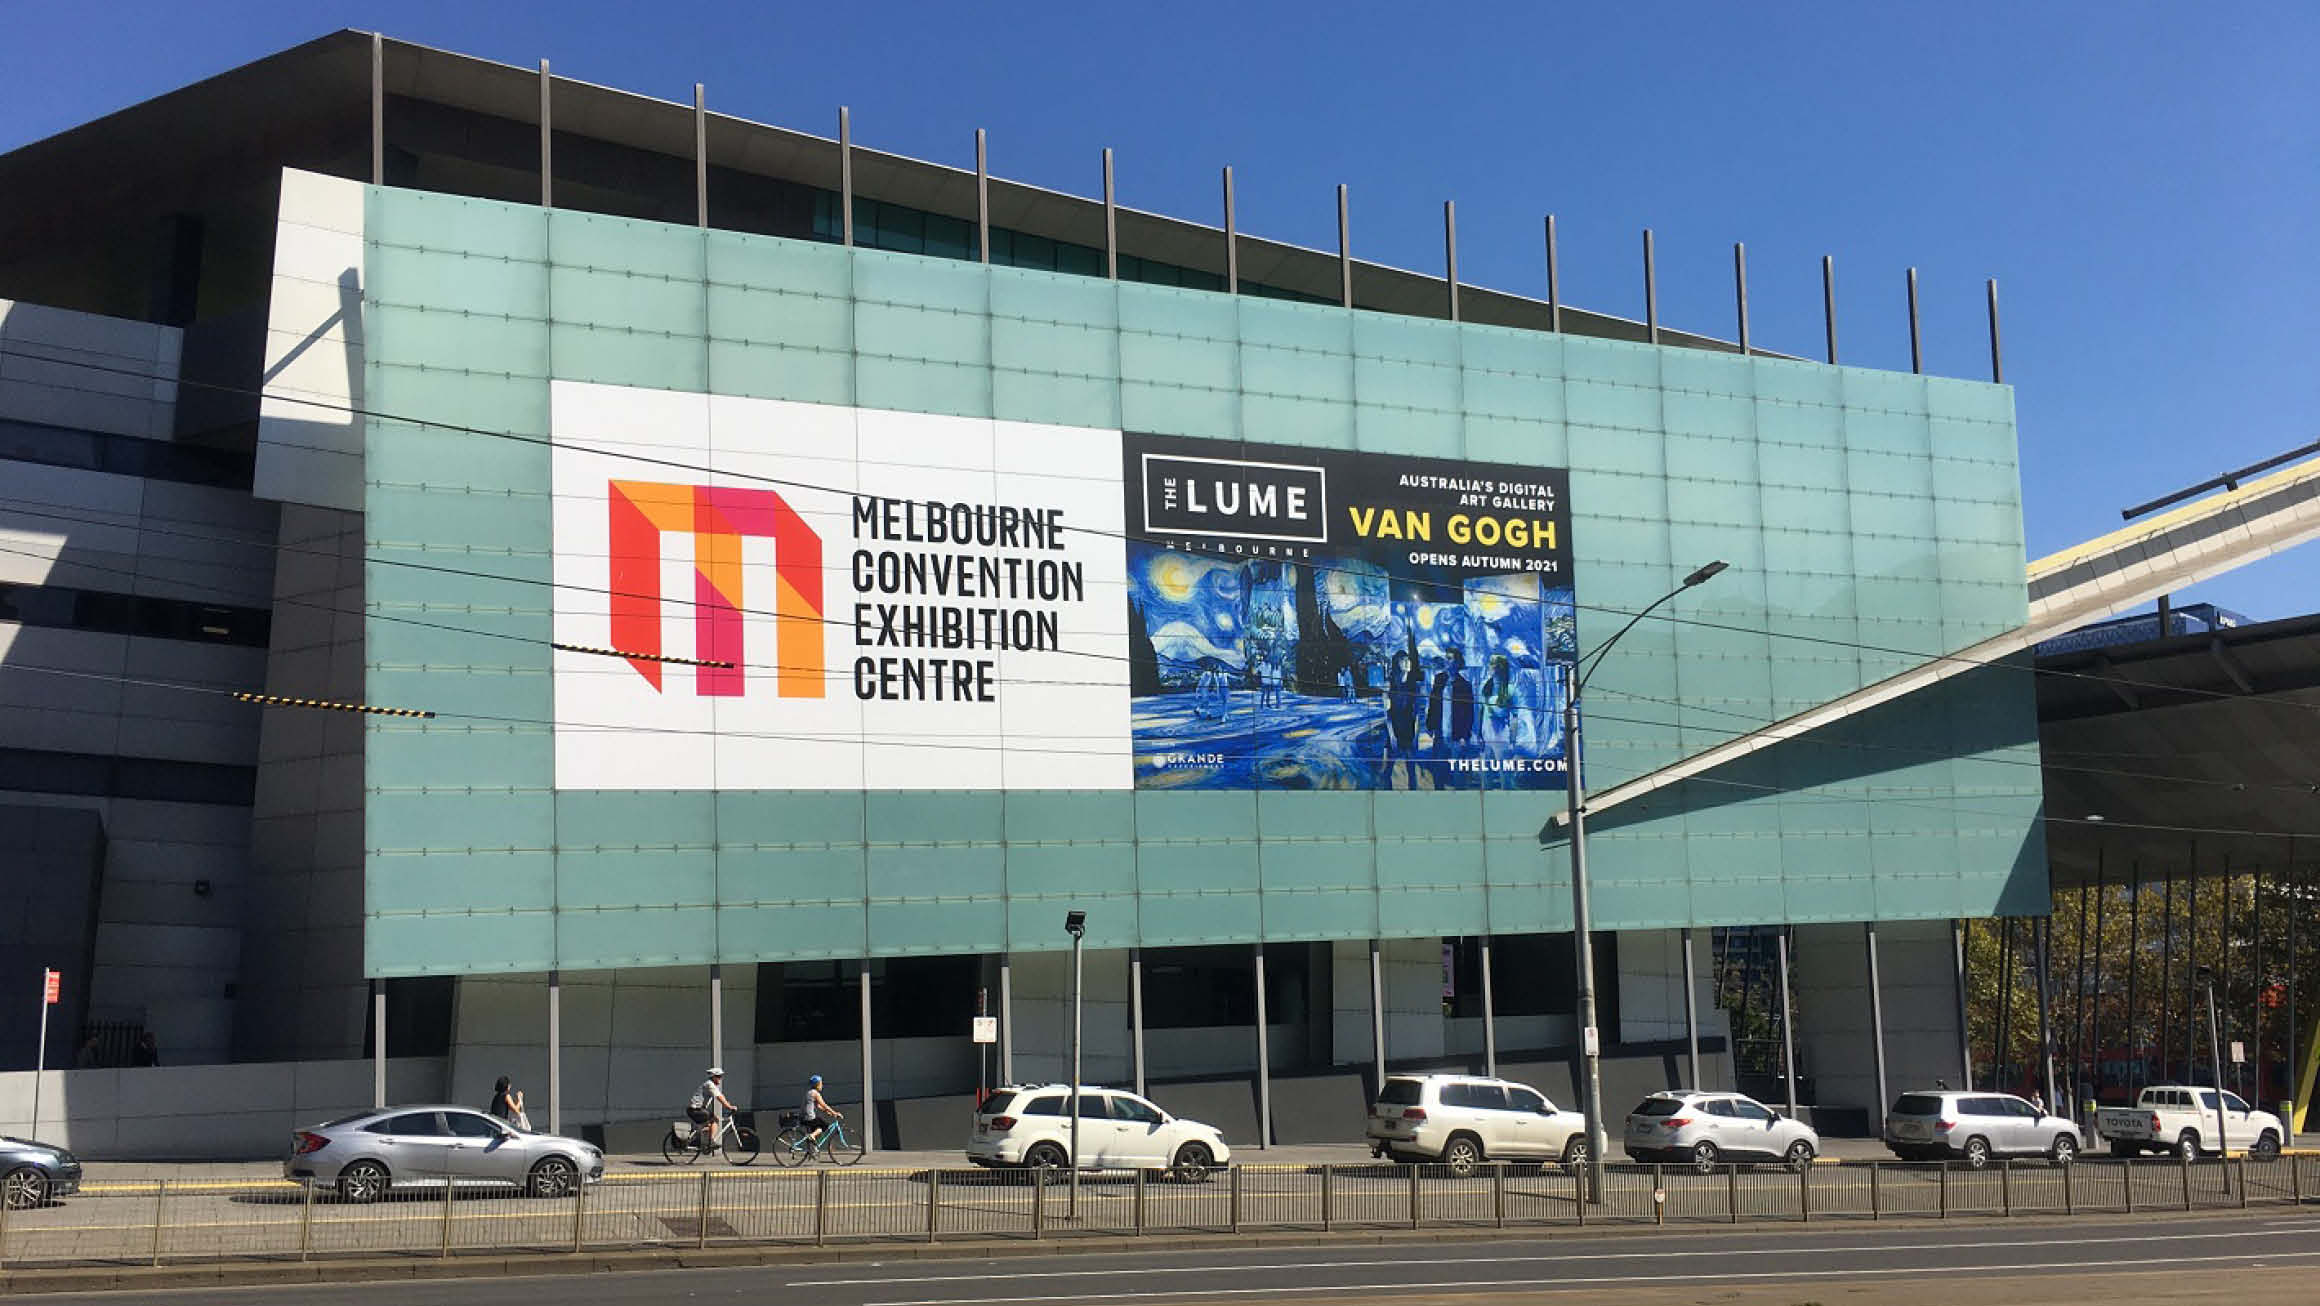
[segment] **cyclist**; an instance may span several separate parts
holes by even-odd
[[[810,1130],[806,1142],[808,1155],[812,1154],[833,1123],[843,1120],[843,1115],[828,1104],[821,1093],[822,1077],[816,1074],[809,1077],[801,1114],[804,1123]]]
[[[713,1146],[717,1138],[717,1123],[721,1113],[730,1114],[736,1109],[722,1093],[721,1084],[724,1073],[722,1067],[712,1067],[707,1070],[705,1079],[692,1096],[685,1111],[695,1127],[692,1142],[696,1148]]]

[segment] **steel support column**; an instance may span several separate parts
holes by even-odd
[[[720,964],[712,964],[709,968],[709,1040],[710,1064],[722,1067],[723,1063],[723,1003],[722,968]]]
[[[370,981],[373,1027],[373,1068],[374,1108],[383,1110],[387,1103],[387,1004],[383,980],[375,979]]]
[[[839,111],[839,161],[841,225],[842,244],[849,249],[854,246],[853,181],[853,165],[851,149],[850,108],[842,105]]]
[[[1642,233],[1645,303],[1645,316],[1648,342],[1655,345],[1661,343],[1657,309],[1656,266],[1654,236],[1651,228],[1645,228]]]
[[[1222,184],[1224,219],[1226,293],[1238,295],[1237,221],[1234,182],[1232,168],[1228,165],[1222,169]]]
[[[1338,256],[1340,279],[1341,306],[1349,309],[1353,307],[1353,270],[1350,249],[1350,237],[1348,192],[1345,184],[1339,184],[1336,189],[1338,228]]]
[[[371,36],[370,57],[370,125],[371,181],[373,185],[384,185],[384,130],[383,33],[374,32]]]
[[[2062,1115],[2055,1076],[2054,1042],[2051,1015],[2051,978],[2052,920],[2050,916],[2034,918],[2033,932],[2037,943],[2037,962],[2034,980],[2036,984],[2040,1057],[2040,1079],[2049,1111]]]
[[[1455,205],[1455,201],[1444,201],[1444,229],[1448,319],[1453,322],[1460,321],[1460,313]]]
[[[1735,300],[1737,326],[1737,343],[1741,354],[1745,356],[1751,353],[1749,330],[1749,308],[1747,282],[1747,274],[1744,243],[1735,242],[1734,249]]]
[[[1891,1102],[1888,1092],[1881,985],[1876,922],[1864,922],[1864,935],[1876,1094],[1875,1106],[1871,1114],[1872,1126],[1876,1125]],[[1696,1033],[1694,1057],[1696,1061]]]
[[[1797,1096],[1789,967],[1789,927],[1783,926],[1776,935],[1779,990],[1781,1007],[1782,1059],[1787,1113],[1793,1118],[1797,1107]]]
[[[560,971],[551,970],[548,974],[547,997],[547,1042],[548,1133],[561,1134],[562,1077],[561,1072],[561,994]]]
[[[1953,986],[1959,1030],[1960,1088],[1970,1092],[1974,1089],[1969,1014],[1969,993],[1967,963],[1968,953],[1968,923],[1953,917],[1952,922]]]
[[[1266,985],[1266,964],[1264,944],[1254,944],[1254,988],[1256,1020],[1258,1143],[1260,1149],[1270,1148],[1273,1134],[1270,1100],[1269,1025]]]
[[[1146,1067],[1144,1029],[1143,974],[1140,948],[1132,948],[1129,955],[1131,1050],[1134,1091],[1140,1096],[1146,1095]]]
[[[1106,277],[1114,281],[1118,280],[1118,244],[1114,162],[1112,150],[1107,147],[1102,152],[1102,183],[1103,191]]]
[[[1491,935],[1485,934],[1480,937],[1480,961],[1485,1051],[1485,1076],[1497,1078],[1497,1042],[1495,1032],[1495,1013],[1492,940]]]
[[[1689,1088],[1696,1091],[1706,1088],[1701,1070],[1696,982],[1696,970],[1693,929],[1685,926],[1680,932],[1682,981],[1684,993],[1684,1006],[1687,1035]]]
[[[861,1078],[861,1113],[859,1134],[865,1150],[877,1150],[873,1057],[872,986],[869,961],[866,957],[858,965],[860,1070]]]
[[[549,61],[544,58],[539,61],[539,158],[541,193],[540,203],[544,207],[552,207],[552,149],[551,96],[552,80]]]
[[[1380,940],[1373,938],[1369,940],[1369,950],[1372,1014],[1373,1056],[1375,1071],[1373,1091],[1382,1088],[1385,1079],[1387,1059],[1385,1030],[1386,1024],[1385,991]]]
[[[1550,331],[1559,333],[1561,329],[1561,315],[1562,303],[1559,294],[1559,256],[1555,215],[1549,214],[1544,219],[1547,286],[1547,301]]]
[[[1011,972],[1011,954],[1001,953],[999,965],[999,1076],[1003,1086],[1016,1084],[1013,1056],[1014,1042]]]
[[[697,226],[705,229],[709,224],[708,207],[708,163],[706,135],[705,85],[697,82],[694,88],[694,125],[696,220]]]
[[[989,179],[987,156],[987,134],[984,128],[976,128],[974,134],[974,149],[976,176],[977,220],[977,247],[979,262],[990,264],[990,224]]]

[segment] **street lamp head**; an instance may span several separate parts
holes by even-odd
[[[1065,927],[1066,932],[1076,940],[1084,936],[1086,912],[1077,910],[1067,912]]]
[[[2207,965],[2199,965],[2196,970],[2196,981],[2203,986],[2213,987],[2214,977],[2212,967]]]
[[[1703,583],[1727,569],[1729,565],[1725,560],[1716,560],[1697,569],[1684,578],[1682,583],[1684,588],[1694,587]]]

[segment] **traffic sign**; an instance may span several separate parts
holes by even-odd
[[[2230,1043],[2230,1060],[2235,1064],[2243,1064],[2247,1061],[2245,1044],[2243,1041],[2235,1040]]]
[[[44,969],[43,1005],[54,1005],[60,1002],[61,982],[61,973],[53,969]]]
[[[998,1034],[997,1028],[998,1024],[997,1018],[992,1016],[974,1016],[972,1020],[972,1041],[977,1044],[991,1044],[997,1042]]]

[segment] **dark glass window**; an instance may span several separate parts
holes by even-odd
[[[440,1122],[438,1112],[427,1111],[401,1114],[368,1127],[366,1131],[382,1134],[412,1136],[444,1136],[445,1132]]]
[[[1638,1105],[1631,1114],[1650,1117],[1662,1117],[1674,1115],[1684,1106],[1678,1099],[1654,1097],[1646,1099]]]
[[[244,806],[253,802],[256,770],[252,767],[19,748],[0,748],[0,790]]]
[[[0,619],[25,625],[264,648],[270,639],[270,613],[264,609],[193,602],[63,586],[0,583]]]
[[[1906,1094],[1897,1098],[1892,1109],[1894,1114],[1911,1115],[1939,1115],[1941,1108],[1941,1100],[1938,1096],[1918,1094]]]
[[[1251,947],[1227,946],[1146,950],[1144,961],[1145,1008],[1149,1027],[1163,1029],[1250,1026],[1255,1022],[1255,961]],[[1275,945],[1266,949],[1267,1020],[1274,1025],[1293,1025],[1306,1021],[1308,976],[1312,949],[1301,945]]]
[[[1422,1081],[1409,1078],[1391,1078],[1386,1081],[1378,1095],[1377,1102],[1382,1105],[1407,1106],[1420,1104],[1422,1098]]]
[[[972,955],[871,959],[872,1029],[876,1038],[967,1038],[978,1003],[982,958]],[[854,1040],[860,1037],[859,963],[848,961],[769,963],[759,968],[755,1017],[756,1043]]]
[[[1020,1111],[1024,1115],[1053,1116],[1063,1116],[1067,1114],[1066,1108],[1067,1098],[1062,1095],[1051,1095],[1034,1099]]]
[[[501,1127],[485,1117],[467,1112],[447,1112],[443,1113],[453,1135],[472,1138],[497,1139],[503,1132]]]
[[[1505,1090],[1497,1085],[1470,1083],[1454,1083],[1443,1087],[1442,1096],[1443,1105],[1481,1109],[1504,1110],[1507,1105]]]
[[[1766,1108],[1751,1101],[1735,1099],[1730,1102],[1735,1115],[1744,1120],[1761,1122],[1773,1119],[1773,1114]]]
[[[12,460],[210,486],[246,489],[251,485],[254,454],[0,418],[0,459]]]
[[[1561,1014],[1575,1010],[1575,961],[1568,934],[1551,935],[1503,935],[1492,939],[1493,1001],[1498,1016]],[[1444,1014],[1478,1018],[1482,1015],[1481,940],[1473,935],[1445,940]],[[1607,940],[1598,934],[1597,951],[1598,974],[1604,973]]]
[[[1164,1119],[1157,1109],[1150,1104],[1126,1094],[1117,1094],[1111,1098],[1114,1119],[1137,1124],[1154,1125],[1163,1123]]]
[[[1545,1114],[1551,1111],[1551,1106],[1542,1095],[1528,1088],[1510,1085],[1506,1089],[1509,1109],[1537,1114]]]
[[[985,1100],[979,1109],[980,1114],[989,1115],[1005,1114],[1019,1095],[1011,1091],[994,1091]]]

